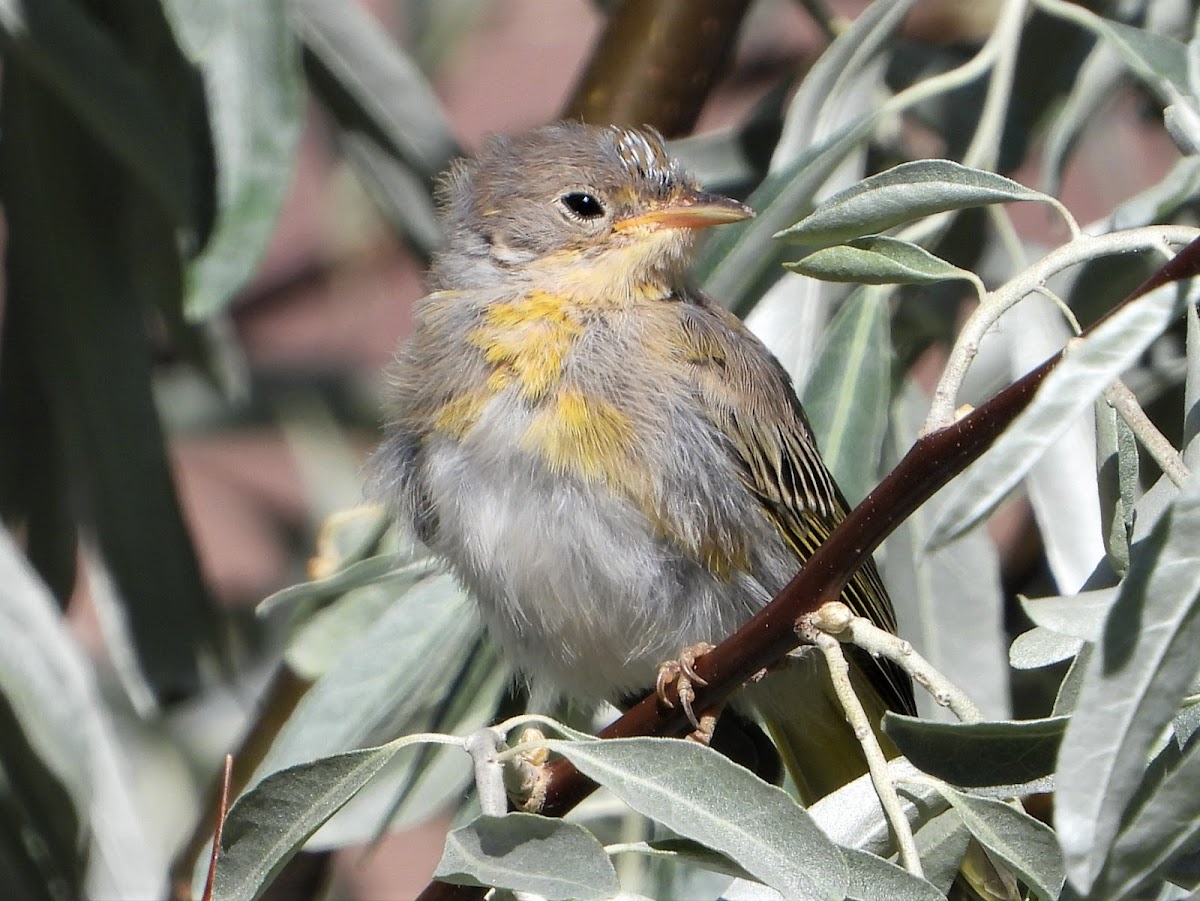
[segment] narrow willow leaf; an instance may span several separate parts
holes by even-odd
[[[623,853],[633,853],[681,862],[717,873],[740,879],[752,880],[753,878],[745,869],[739,866],[727,856],[688,839],[670,838],[622,845],[619,850]],[[613,853],[611,847],[608,852]]]
[[[776,237],[797,243],[824,246],[884,231],[897,225],[937,213],[999,203],[1018,201],[1049,200],[1047,196],[1004,177],[947,160],[922,160],[903,164],[864,180],[824,201],[803,220],[779,232]]]
[[[1137,896],[1148,881],[1166,869],[1177,856],[1195,848],[1200,835],[1200,742],[1192,740],[1184,750],[1182,758],[1139,808],[1117,837],[1096,885],[1098,897],[1121,898]]]
[[[893,837],[869,775],[865,774],[821,799],[807,809],[825,834],[840,846],[864,850],[882,856],[895,853]],[[901,797],[901,806],[910,825],[916,828],[930,818],[945,811],[949,805],[928,780],[917,782],[921,777],[920,771],[903,757],[889,761],[888,771],[892,781],[913,780]]]
[[[1057,195],[1061,186],[1063,172],[1070,152],[1086,128],[1092,124],[1098,111],[1111,100],[1124,74],[1124,68],[1115,50],[1105,44],[1097,44],[1079,69],[1066,99],[1048,124],[1042,154],[1043,190],[1048,194]]]
[[[606,899],[614,896],[620,888],[612,863],[596,838],[580,825],[526,813],[510,813],[502,817],[482,816],[470,824],[450,833],[434,875],[438,879],[460,885],[489,886],[530,893],[555,901],[570,899]]]
[[[1097,478],[1096,449],[1096,428],[1091,408],[1085,408],[1061,432],[1029,470],[1024,486],[1033,509],[1052,575],[1061,594],[1073,594],[1083,586],[1105,554]],[[1062,348],[1074,336],[1059,308],[1047,298],[1035,294],[1027,297],[1005,315],[1005,329],[1016,338],[1007,342],[1012,379],[1019,379]]]
[[[865,496],[877,479],[880,454],[887,425],[887,414],[890,398],[892,351],[889,330],[889,311],[885,299],[877,293],[861,290],[846,300],[831,323],[803,394],[803,401],[823,456],[836,480],[852,503]]]
[[[1176,91],[1186,97],[1190,92],[1188,74],[1186,45],[1174,38],[1115,21],[1093,16],[1097,31],[1119,54],[1133,72],[1144,81],[1165,101],[1170,101]]]
[[[305,582],[282,589],[263,600],[256,609],[257,615],[264,616],[282,607],[306,604],[318,604],[330,601],[352,590],[381,581],[389,577],[402,578],[409,574],[414,580],[428,574],[434,565],[426,557],[414,561],[409,553],[401,552],[394,554],[381,554],[352,564],[323,579]]]
[[[952,784],[967,787],[1014,785],[1040,779],[1054,772],[1057,753],[1066,725],[1066,717],[1020,721],[965,723],[942,723],[889,713],[883,720],[884,729],[904,755],[921,770]]]
[[[1136,439],[1126,423],[1102,397],[1095,402],[1097,477],[1098,498],[1101,516],[1101,530],[1109,562],[1116,574],[1121,577],[1129,568],[1129,546],[1133,525],[1133,514],[1138,473],[1138,455]]]
[[[855,901],[944,901],[945,895],[925,879],[913,875],[898,865],[869,853],[852,849],[842,849],[851,875],[846,897]]]
[[[977,281],[974,275],[945,261],[916,244],[882,235],[872,235],[816,251],[798,261],[785,263],[785,267],[800,274],[827,281],[871,285],[927,285],[955,279]]]
[[[95,680],[92,664],[68,629],[53,598],[31,570],[7,531],[0,527],[0,717],[0,758],[3,762],[5,789],[0,793],[9,800],[26,798],[34,804],[29,821],[13,824],[8,803],[0,817],[54,857],[46,862],[67,881],[55,883],[67,896],[116,897],[160,897],[165,864],[158,847],[144,832],[144,812],[136,808],[125,748],[120,745]],[[74,882],[87,865],[87,884]]]
[[[875,107],[840,126],[830,127],[830,116],[820,112],[845,89],[846,79],[858,77],[867,58],[897,27],[911,4],[905,0],[871,3],[817,60],[798,90],[768,176],[747,200],[759,215],[749,222],[719,229],[706,244],[695,271],[707,292],[741,317],[782,273],[778,266],[785,257],[771,236],[812,209],[815,197],[830,177],[874,132],[882,111]]]
[[[1021,598],[1022,608],[1035,624],[1060,634],[1092,642],[1099,640],[1102,634],[1106,618],[1117,597],[1118,587],[1082,592],[1072,596],[1059,596],[1035,599]]]
[[[1131,565],[1106,623],[1103,639],[1086,665],[1076,707],[1060,750],[1055,820],[1073,886],[1087,893],[1103,865],[1129,803],[1143,775],[1149,750],[1176,712],[1200,665],[1193,651],[1200,641],[1200,477],[1193,475],[1148,538],[1131,548]]]
[[[1054,832],[1042,823],[1007,802],[969,795],[944,786],[942,792],[975,838],[1018,876],[1039,900],[1056,901],[1064,883],[1063,861]]]
[[[1057,690],[1054,704],[1051,713],[1055,716],[1068,715],[1073,712],[1077,703],[1085,672],[1091,659],[1095,652],[1095,645],[1081,642],[1079,650],[1069,666]]]
[[[184,311],[191,321],[203,321],[224,309],[257,268],[271,236],[291,182],[304,106],[297,41],[289,22],[289,3],[282,0],[248,3],[237,0],[213,0],[199,4],[184,0],[167,0],[163,5],[185,50],[200,67],[210,104],[215,166],[219,173],[215,227],[200,253],[188,266]]]
[[[363,787],[401,749],[413,741],[401,739],[386,745],[359,750],[315,760],[273,773],[239,797],[230,810],[224,825],[221,850],[214,887],[214,901],[251,901],[259,897],[286,863],[315,831]]]
[[[1009,652],[1009,662],[1014,668],[1024,670],[1041,668],[1065,661],[1077,655],[1084,644],[1083,640],[1039,627],[1036,627],[1017,636],[1012,642]]]
[[[310,86],[343,128],[347,153],[361,176],[373,189],[372,198],[379,204],[387,219],[423,253],[429,253],[439,240],[431,193],[433,178],[459,152],[439,100],[418,65],[398,47],[384,28],[365,10],[332,0],[304,0],[294,4],[296,26],[310,54],[307,61]]]
[[[843,899],[849,876],[841,854],[804,809],[782,790],[764,783],[748,771],[706,747],[670,739],[637,738],[605,741],[550,742],[551,749],[568,758],[583,774],[605,786],[635,810],[685,836],[727,855],[750,873],[787,897]]]
[[[1071,352],[1047,375],[1029,406],[1021,413],[985,455],[956,480],[954,492],[942,512],[929,540],[934,548],[959,535],[990,513],[1082,412],[1166,329],[1180,309],[1179,290],[1172,284],[1136,300],[1099,325],[1093,333],[1072,348]]]
[[[915,840],[926,879],[938,887],[944,896],[948,894],[951,885],[957,876],[971,836],[958,813],[952,808],[933,818],[916,832]]]
[[[355,640],[304,696],[279,733],[250,783],[267,773],[306,760],[351,749],[378,737],[378,731],[386,725],[393,735],[416,713],[435,703],[456,674],[465,649],[471,646],[480,627],[464,594],[448,574],[425,579],[392,604],[370,629]]]
[[[1186,311],[1186,327],[1187,371],[1185,381],[1184,413],[1182,443],[1184,464],[1192,471],[1200,466],[1200,441],[1196,440],[1200,433],[1200,313],[1194,305],[1189,304]]]
[[[770,166],[774,172],[787,165],[807,148],[823,139],[828,132],[828,124],[855,93],[864,93],[859,77],[891,39],[913,5],[914,0],[885,0],[868,5],[820,55],[801,80],[787,111],[783,127]]]
[[[945,547],[931,553],[924,553],[930,528],[944,500],[940,493],[916,510],[888,540],[883,561],[885,579],[895,603],[900,632],[943,675],[967,692],[988,719],[1008,719],[1011,715],[1011,695],[1005,631],[1005,600],[996,545],[980,530],[967,533]],[[910,448],[929,410],[929,395],[909,378],[893,406],[891,434],[883,469],[892,469]],[[926,717],[944,720],[953,716],[925,692],[918,692],[918,710]]]

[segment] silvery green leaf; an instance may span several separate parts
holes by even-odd
[[[944,901],[945,895],[929,882],[908,872],[900,866],[870,853],[853,849],[842,849],[850,872],[850,883],[846,897],[855,901]]]
[[[503,816],[481,816],[469,825],[455,830],[448,836],[443,854],[434,874],[435,878],[460,885],[489,886],[530,893],[555,901],[559,899],[607,899],[613,897],[620,888],[612,863],[595,837],[583,827],[556,819],[525,813],[510,813]]]
[[[310,836],[383,768],[406,742],[401,740],[383,746],[358,750],[314,760],[272,773],[240,796],[230,809],[224,825],[220,862],[214,883],[213,901],[252,901],[263,893],[280,870]],[[204,867],[197,867],[197,879],[203,884]]]
[[[1101,869],[1142,776],[1150,749],[1176,712],[1200,665],[1193,650],[1200,642],[1200,522],[1200,477],[1191,477],[1149,536],[1131,549],[1131,565],[1106,622],[1103,638],[1088,661],[1072,718],[1060,751],[1055,819],[1072,884],[1083,893],[1090,889]]]
[[[969,694],[987,718],[1006,719],[1011,715],[1007,643],[1004,626],[1004,593],[1001,583],[999,556],[995,545],[981,529],[967,533],[945,547],[929,553],[923,551],[934,519],[945,501],[940,493],[914,512],[888,540],[883,562],[883,573],[897,611],[900,632],[939,671]],[[929,396],[909,378],[894,405],[885,468],[892,468],[912,445],[929,409]],[[923,716],[944,720],[953,716],[924,692],[918,692],[918,708]]]
[[[1091,407],[1086,407],[1062,428],[1054,441],[1045,448],[1025,479],[1025,486],[1044,545],[1051,572],[1061,594],[1072,594],[1080,589],[1105,555],[1097,478],[1096,451],[1096,431]],[[1020,338],[1008,343],[1012,379],[1018,379],[1060,350],[1073,335],[1058,307],[1047,298],[1035,294],[1026,297],[1005,316],[1004,325]]]
[[[1056,901],[1064,882],[1063,859],[1054,833],[1051,829],[1008,802],[974,796],[945,786],[940,790],[962,818],[964,824],[981,844],[1014,872],[1036,897],[1045,901]]]
[[[117,741],[115,726],[100,695],[92,665],[66,625],[55,600],[30,567],[5,528],[0,528],[0,707],[6,728],[0,732],[0,758],[5,762],[0,782],[20,778],[21,784],[6,787],[3,793],[10,803],[14,797],[29,796],[36,821],[13,824],[10,811],[3,814],[7,826],[25,833],[24,838],[55,857],[47,862],[65,880],[54,884],[68,895],[100,897],[153,897],[163,894],[166,863],[157,844],[148,839],[142,810],[137,809],[127,752]],[[86,865],[86,880],[74,882]]]
[[[797,261],[785,263],[785,268],[806,276],[827,281],[868,285],[927,285],[949,280],[974,280],[972,274],[945,261],[916,244],[882,235],[869,235],[819,250]]]
[[[1071,662],[1058,688],[1052,710],[1052,716],[1069,715],[1075,708],[1088,664],[1095,651],[1095,645],[1081,642],[1079,650],[1075,657]]]
[[[705,290],[729,309],[744,316],[752,304],[782,273],[778,266],[784,258],[771,236],[812,209],[816,198],[833,175],[874,131],[881,115],[876,105],[858,111],[856,107],[871,95],[860,83],[869,61],[882,41],[894,31],[910,4],[907,0],[872,3],[826,50],[802,82],[787,115],[786,133],[780,140],[767,177],[747,200],[759,215],[752,221],[718,230],[707,243],[695,271]],[[838,66],[843,59],[848,69]]]
[[[1183,752],[1183,756],[1122,828],[1116,839],[1096,883],[1097,897],[1119,898],[1136,897],[1149,880],[1166,869],[1177,856],[1195,848],[1200,835],[1200,742],[1191,741]]]
[[[437,745],[425,745],[405,754],[397,754],[304,843],[305,852],[332,851],[356,845],[370,845],[388,831],[416,827],[455,807],[470,790],[474,776],[470,758],[455,748]],[[422,751],[429,752],[422,778],[417,778],[414,769]],[[397,798],[403,796],[404,803],[398,815],[394,813]]]
[[[1139,463],[1136,439],[1128,425],[1102,397],[1095,402],[1097,477],[1098,498],[1100,503],[1101,527],[1109,562],[1119,578],[1128,570],[1129,546],[1133,528],[1133,513],[1139,481]]]
[[[0,4],[0,33],[4,54],[30,68],[82,122],[113,155],[141,179],[177,225],[193,225],[195,182],[188,165],[196,161],[186,136],[146,71],[140,71],[125,57],[111,35],[85,9],[65,0],[6,0]],[[105,72],[105,78],[95,78],[96,72]]]
[[[1057,752],[1066,726],[1066,717],[1017,721],[966,723],[942,723],[888,713],[883,722],[885,731],[910,762],[925,772],[952,784],[969,788],[1020,784],[1040,779],[1054,772]]]
[[[256,612],[262,617],[284,606],[325,603],[357,588],[371,584],[394,574],[401,576],[405,573],[420,575],[428,573],[432,567],[427,560],[413,561],[410,554],[401,552],[393,554],[381,554],[351,564],[322,579],[298,583],[271,594],[258,605]]]
[[[726,856],[691,840],[679,838],[670,838],[622,845],[621,853],[634,853],[652,857],[683,862],[716,873],[742,879],[753,879],[748,872]]]
[[[1084,644],[1082,640],[1040,627],[1036,627],[1017,636],[1012,642],[1009,652],[1009,662],[1014,668],[1024,670],[1041,668],[1067,660],[1076,655]]]
[[[815,195],[848,154],[871,134],[875,119],[872,113],[840,129],[823,141],[807,149],[792,163],[782,170],[769,174],[745,201],[758,213],[755,218],[719,229],[706,242],[695,268],[697,278],[706,292],[735,313],[745,315],[754,301],[784,273],[778,266],[784,261],[783,249],[772,239],[775,233],[812,209]]]
[[[829,245],[884,231],[897,225],[937,213],[998,203],[1048,199],[1044,195],[1005,177],[947,160],[921,160],[900,165],[864,180],[824,201],[808,217],[776,234],[778,238],[809,245]]]
[[[953,496],[941,513],[929,542],[933,548],[959,535],[990,513],[1094,400],[1164,331],[1177,314],[1180,306],[1177,287],[1169,285],[1134,301],[1098,326],[1089,336],[1081,340],[1045,378],[1030,404],[1005,431],[987,453],[956,480]]]
[[[1118,587],[1087,591],[1071,596],[1059,596],[1033,599],[1021,598],[1022,608],[1036,625],[1062,635],[1093,642],[1100,639],[1106,618],[1117,596]]]
[[[789,897],[844,899],[849,876],[841,854],[804,809],[783,791],[764,782],[716,752],[692,742],[669,739],[637,738],[602,741],[550,742],[552,750],[568,758],[584,774],[609,789],[633,809],[683,835],[727,855],[754,876]]]
[[[1200,191],[1200,156],[1190,156],[1177,160],[1170,172],[1152,185],[1115,208],[1109,216],[1108,221],[1111,231],[1137,227],[1169,219],[1180,207],[1194,199]]]
[[[458,670],[463,656],[474,641],[480,627],[464,594],[449,575],[427,577],[394,602],[372,627],[353,642],[321,678],[309,689],[281,729],[250,783],[277,769],[354,748],[374,738],[381,731],[398,732],[410,718],[435,702]]]
[[[1188,468],[1193,470],[1200,466],[1200,441],[1195,440],[1200,433],[1200,314],[1194,305],[1189,304],[1185,312],[1186,317],[1187,353],[1187,368],[1185,387],[1182,444],[1183,450],[1183,462]]]
[[[375,189],[371,194],[390,223],[407,235],[418,249],[428,254],[440,239],[430,189],[434,177],[458,151],[440,102],[420,68],[396,44],[384,28],[366,10],[331,0],[302,0],[295,5],[297,31],[311,55],[310,85],[345,131],[347,153],[366,182]]]
[[[1177,93],[1185,96],[1190,93],[1186,45],[1171,37],[1096,16],[1090,16],[1097,33],[1117,51],[1130,70],[1154,90],[1164,102],[1170,101]]]
[[[890,398],[892,354],[889,330],[889,309],[885,299],[876,292],[858,291],[846,300],[831,323],[803,395],[804,405],[825,460],[839,485],[853,504],[864,497],[876,481]]]
[[[856,77],[865,69],[897,31],[914,0],[887,0],[871,4],[854,19],[820,55],[802,79],[788,108],[771,167],[775,172],[829,133],[829,121],[836,118],[845,105],[870,94],[857,81]]]
[[[957,875],[970,838],[970,834],[958,813],[952,808],[923,824],[914,836],[926,879],[935,885],[944,895],[948,894],[950,887]]]
[[[863,775],[811,805],[808,811],[826,835],[840,846],[859,849],[882,856],[895,853],[892,835],[869,775]],[[906,785],[900,800],[910,826],[917,827],[930,818],[944,812],[949,805],[936,789],[925,780]],[[888,771],[893,781],[919,778],[922,774],[905,758],[889,760]]]
[[[169,0],[163,4],[186,51],[200,67],[209,101],[218,189],[215,229],[198,257],[188,267],[185,312],[192,321],[205,320],[226,307],[238,289],[253,275],[261,260],[292,181],[292,167],[298,147],[303,108],[299,48],[289,21],[289,4],[281,0],[251,3],[229,0],[199,4],[183,0]]]
[[[1043,189],[1047,194],[1058,194],[1067,157],[1083,131],[1092,123],[1097,113],[1112,99],[1114,90],[1124,75],[1124,68],[1116,51],[1102,42],[1094,47],[1079,69],[1066,99],[1048,124],[1042,155]]]
[[[422,578],[428,576],[431,568],[427,560],[401,567],[378,579],[351,589],[332,603],[320,609],[297,627],[285,650],[285,659],[296,674],[314,681],[328,671],[354,642],[358,641],[387,610]],[[383,558],[370,558],[330,578],[337,580],[338,576],[359,570],[343,581],[346,585],[365,575],[364,565]]]

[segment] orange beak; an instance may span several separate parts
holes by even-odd
[[[754,210],[740,202],[717,194],[689,191],[647,212],[616,222],[613,227],[619,231],[644,226],[656,228],[679,228],[698,229],[745,220],[755,215]]]

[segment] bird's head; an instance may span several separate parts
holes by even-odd
[[[561,123],[539,128],[517,137],[490,137],[476,157],[456,163],[445,176],[438,191],[446,242],[435,258],[431,278],[435,288],[458,290],[495,287],[522,278],[575,294],[662,291],[677,288],[687,273],[696,230],[749,218],[754,211],[738,201],[705,192],[664,149],[662,137],[654,130]]]

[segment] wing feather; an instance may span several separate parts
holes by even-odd
[[[710,422],[721,432],[741,474],[743,483],[803,565],[846,515],[849,506],[820,455],[813,433],[783,367],[735,316],[699,294],[681,303],[681,319],[690,361],[696,365],[698,397]],[[852,610],[882,628],[897,631],[893,606],[873,561],[868,561],[855,575],[840,597]],[[891,709],[906,713],[916,712],[910,679],[898,666],[856,653],[859,664]]]

